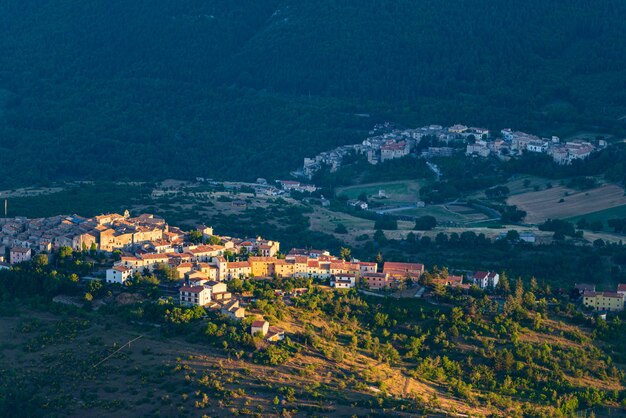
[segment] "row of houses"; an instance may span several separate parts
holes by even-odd
[[[418,280],[425,271],[423,264],[416,263],[384,262],[382,271],[378,271],[376,263],[359,263],[365,267],[361,268],[358,274],[347,272],[331,274],[330,283],[332,287],[346,289],[356,287],[358,279],[368,288],[374,290],[390,289],[397,288],[408,279],[414,280]]]

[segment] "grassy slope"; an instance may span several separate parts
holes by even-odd
[[[23,309],[19,316],[0,316],[0,371],[21,390],[22,400],[31,396],[48,405],[49,412],[57,416],[117,416],[121,413],[137,416],[172,415],[180,416],[221,415],[246,410],[276,417],[279,413],[272,401],[282,386],[296,389],[296,400],[287,402],[286,408],[342,416],[372,413],[370,409],[359,406],[376,395],[369,387],[385,386],[387,392],[394,397],[415,398],[427,403],[436,396],[442,409],[486,415],[503,412],[495,407],[472,406],[456,398],[440,383],[412,377],[407,374],[412,366],[403,362],[390,366],[373,359],[360,349],[347,353],[342,363],[337,363],[324,357],[319,350],[307,348],[287,363],[276,367],[259,366],[248,360],[246,354],[240,359],[228,358],[203,343],[186,341],[181,338],[162,338],[154,327],[128,324],[114,316],[89,313],[78,315],[85,324],[77,326],[76,315],[62,315],[36,310]],[[549,343],[554,351],[592,350],[593,345],[586,332],[580,341],[574,341],[569,335],[577,332],[574,326],[550,320],[544,320],[541,332],[520,328],[520,340],[539,347]],[[323,329],[330,330],[341,345],[350,337],[344,324],[330,323],[320,316],[288,307],[286,317],[277,324],[292,334],[303,331],[306,324],[312,325],[318,335],[323,334]],[[601,380],[588,377],[565,376],[574,386],[621,390],[622,386],[614,377]],[[458,359],[471,355],[480,356],[479,352],[492,343],[491,338],[480,337],[474,346],[458,338],[456,353],[451,358]],[[143,337],[98,366],[93,367],[118,347],[139,335]],[[319,394],[320,398],[298,399],[301,391]],[[209,396],[207,404],[199,405],[205,393]],[[526,399],[514,397],[513,407]],[[435,308],[424,304],[425,313]],[[333,344],[321,343],[332,348]]]
[[[400,367],[390,367],[355,352],[340,364],[327,360],[314,350],[306,350],[284,365],[273,367],[256,365],[250,361],[231,359],[204,344],[192,343],[180,338],[163,339],[155,328],[129,325],[114,317],[89,314],[90,324],[86,328],[73,330],[66,335],[59,334],[60,324],[68,324],[67,316],[27,310],[18,317],[0,317],[0,335],[3,342],[0,357],[0,371],[14,375],[17,382],[28,385],[33,392],[23,393],[25,397],[36,396],[49,404],[50,411],[61,416],[117,416],[121,413],[137,416],[174,415],[178,416],[221,415],[245,408],[258,412],[262,411],[264,416],[278,416],[272,401],[282,386],[321,392],[321,401],[299,400],[286,403],[286,407],[339,415],[368,414],[369,408],[356,407],[355,403],[372,398],[376,393],[368,389],[343,388],[344,376],[357,376],[357,381],[374,386],[381,381],[386,383],[390,394],[397,396],[417,396],[425,400],[436,391],[443,407],[467,411],[478,411],[447,395],[436,386],[407,377],[402,372]],[[211,376],[211,382],[235,392],[232,396],[223,397],[220,390],[202,385],[198,380],[205,374]],[[302,331],[305,322],[290,315],[282,324],[289,332]],[[115,349],[140,335],[144,336],[97,367],[93,367]],[[198,407],[195,402],[202,399],[202,393],[208,393],[210,400],[206,407]],[[310,322],[320,329],[326,324],[318,318],[312,318]]]

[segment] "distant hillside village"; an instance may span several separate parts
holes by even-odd
[[[452,286],[468,292],[472,286],[482,289],[494,289],[498,284],[500,276],[496,272],[480,271],[465,276],[435,275],[426,272],[423,264],[386,261],[381,263],[361,261],[350,257],[346,259],[335,256],[324,250],[294,248],[287,252],[281,252],[280,242],[259,238],[239,238],[216,235],[211,227],[201,225],[192,231],[185,231],[167,224],[165,220],[149,213],[133,217],[127,212],[123,214],[109,214],[86,218],[77,215],[35,219],[19,218],[0,218],[0,269],[10,269],[13,265],[30,261],[38,252],[52,257],[65,247],[74,251],[94,254],[99,253],[112,257],[111,265],[103,271],[92,273],[108,284],[126,285],[136,277],[166,270],[171,280],[170,286],[177,292],[180,305],[212,308],[233,319],[239,320],[246,317],[246,295],[233,295],[228,291],[227,282],[236,279],[281,278],[307,278],[337,289],[359,289],[363,291],[396,291],[419,281],[425,286]],[[284,338],[284,332],[260,320],[253,327],[272,341]],[[308,290],[297,289],[284,297],[291,297]]]
[[[413,153],[420,158],[450,157],[464,151],[465,155],[483,157],[495,156],[503,160],[517,157],[526,152],[548,154],[557,164],[567,165],[576,160],[583,160],[596,151],[608,145],[603,139],[593,143],[586,140],[577,140],[562,142],[559,137],[543,138],[528,133],[504,129],[495,135],[487,129],[456,124],[449,127],[434,125],[413,129],[395,129],[389,122],[375,127],[361,144],[345,145],[323,152],[312,158],[305,158],[302,168],[291,173],[295,176],[311,179],[313,175],[324,167],[329,167],[331,172],[337,171],[341,166],[345,157],[354,153],[366,156],[369,163],[373,164],[404,157]],[[437,146],[418,146],[427,138],[436,139]]]

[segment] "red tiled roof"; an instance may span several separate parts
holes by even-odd
[[[246,261],[244,262],[231,262],[227,263],[227,268],[248,268],[250,267],[250,263]]]
[[[421,272],[425,269],[423,264],[415,263],[390,262],[385,262],[383,266],[383,271],[397,271],[408,272],[417,271]]]
[[[200,293],[205,289],[203,286],[182,286],[180,289],[181,292]]]
[[[477,279],[481,280],[487,277],[488,277],[489,273],[484,271],[478,271],[474,274],[474,278]]]
[[[163,254],[142,254],[141,257],[141,259],[146,260],[165,260],[169,258],[167,255]]]

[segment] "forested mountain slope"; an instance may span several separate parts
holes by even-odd
[[[393,119],[409,124],[462,122],[497,127],[568,130],[583,129],[623,132],[626,112],[626,3],[619,0],[486,1],[434,0],[321,0],[313,2],[298,0],[152,0],[6,0],[0,3],[0,183],[7,185],[59,178],[135,178],[205,176],[253,179],[259,176],[283,175],[305,156],[341,143],[355,142],[379,119]],[[354,113],[372,113],[370,120],[357,117]]]

